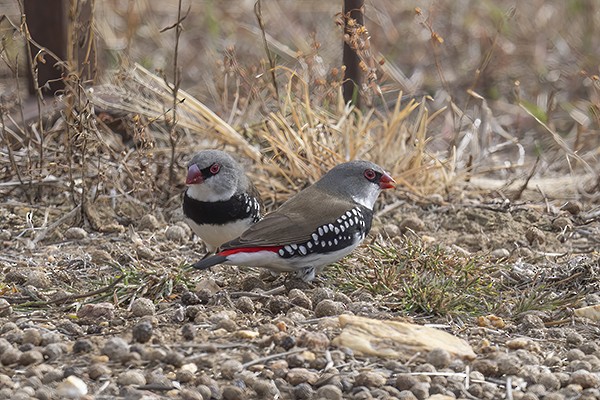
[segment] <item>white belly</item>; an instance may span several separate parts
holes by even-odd
[[[186,222],[197,236],[201,238],[206,245],[207,250],[212,251],[219,247],[222,244],[238,237],[252,224],[252,219],[249,218],[226,224],[219,225],[199,224],[188,218],[184,218]]]

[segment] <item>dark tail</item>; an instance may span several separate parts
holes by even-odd
[[[214,255],[206,257],[205,257],[199,261],[194,264],[193,265],[194,268],[202,270],[207,269],[213,266],[221,263],[225,261],[226,261],[227,257],[226,256],[222,256],[217,254],[218,255]]]

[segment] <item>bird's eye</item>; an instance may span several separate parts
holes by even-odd
[[[218,173],[220,170],[220,164],[216,163],[215,163],[210,166],[210,173],[214,175]]]
[[[376,177],[376,173],[374,170],[370,169],[366,169],[364,172],[364,174],[365,178],[369,180],[369,181],[373,181]]]

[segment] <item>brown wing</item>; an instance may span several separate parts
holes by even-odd
[[[316,201],[315,190],[309,187],[285,203],[277,210],[269,214],[248,229],[239,237],[222,245],[219,250],[224,250],[242,247],[259,247],[280,246],[293,243],[300,243],[308,241],[320,225],[332,222],[353,206],[334,197],[320,193]]]

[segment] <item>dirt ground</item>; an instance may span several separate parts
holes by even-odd
[[[80,207],[71,212],[45,205],[35,208],[7,197],[0,214],[2,242],[2,296],[12,307],[2,309],[0,336],[0,376],[11,377],[12,385],[0,378],[0,395],[31,395],[37,398],[60,398],[68,393],[70,374],[82,379],[91,398],[427,398],[436,394],[461,398],[520,398],[569,398],[571,391],[581,398],[598,398],[598,325],[573,315],[573,308],[598,303],[598,246],[600,210],[581,201],[510,201],[511,187],[483,188],[471,181],[452,199],[437,194],[424,199],[397,193],[384,199],[369,239],[402,252],[410,241],[428,247],[440,247],[461,257],[478,257],[489,265],[503,266],[493,275],[497,303],[488,305],[495,313],[443,311],[411,312],[394,307],[394,296],[408,296],[400,291],[377,292],[359,281],[350,287],[338,271],[367,271],[371,267],[362,261],[374,251],[366,245],[309,286],[254,270],[221,265],[200,273],[186,267],[203,254],[203,248],[182,221],[177,198],[170,208],[156,209],[139,219],[139,210],[97,202],[80,229],[72,226],[82,218]],[[405,320],[435,325],[470,342],[478,357],[469,363],[454,358],[440,364],[419,355],[408,361],[355,356],[350,350],[330,344],[340,331],[338,314],[355,314],[380,319]],[[538,182],[536,191],[527,189],[521,197],[539,197],[544,183]],[[474,382],[465,381],[465,372]]]

